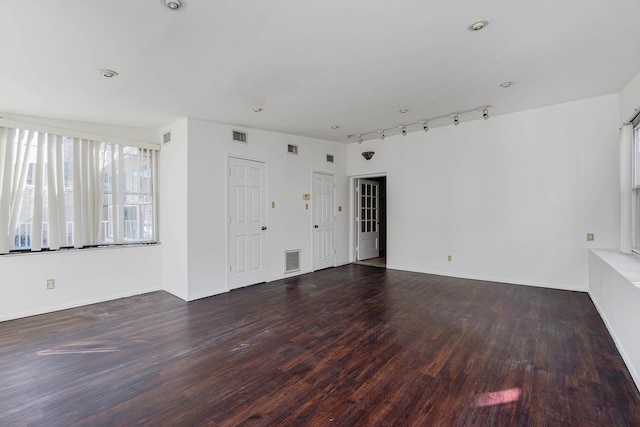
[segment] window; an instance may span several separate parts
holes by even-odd
[[[83,139],[21,129],[0,127],[0,252],[49,249],[103,245],[153,242],[156,238],[155,180],[157,151],[153,149]]]

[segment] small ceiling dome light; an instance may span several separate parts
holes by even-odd
[[[252,111],[258,113],[263,111],[263,108],[261,107],[254,107],[253,106]]]
[[[180,0],[165,0],[165,3],[168,8],[172,10],[176,10],[180,8],[181,6]]]
[[[489,118],[488,109],[484,109],[483,112],[483,117],[486,121]]]
[[[331,125],[331,129],[335,130],[340,128],[340,126],[336,125],[332,126]]]
[[[459,125],[459,118],[457,114],[454,117],[454,125],[457,126]]]
[[[411,110],[407,109],[402,109],[398,111],[403,114],[408,112]]]
[[[115,71],[107,69],[101,69],[100,71],[103,77],[110,78],[118,76],[118,73]]]
[[[504,82],[499,85],[499,86],[503,88],[507,88],[511,87],[514,83],[515,82],[507,81],[509,82]]]
[[[423,126],[423,129],[426,133],[429,130],[428,125],[426,120],[425,120],[421,122]]]
[[[468,30],[473,32],[482,30],[483,29],[487,26],[488,26],[489,22],[485,20],[481,20],[473,23],[468,27]]]

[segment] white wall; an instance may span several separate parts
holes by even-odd
[[[161,205],[162,228],[161,235],[164,251],[165,289],[170,290],[172,282],[183,280],[188,286],[186,299],[191,300],[228,291],[227,278],[227,170],[228,156],[265,161],[267,170],[267,199],[276,203],[276,208],[268,208],[268,281],[284,277],[284,250],[301,248],[301,273],[312,271],[312,243],[311,202],[302,200],[303,193],[312,193],[312,171],[335,173],[337,186],[336,191],[337,205],[346,207],[348,194],[346,172],[346,147],[342,144],[271,132],[237,127],[188,118],[188,129],[180,134],[186,134],[188,148],[174,148],[179,154],[169,148],[173,144],[183,144],[182,137],[175,138],[175,126],[171,143],[164,146],[162,153],[163,175]],[[337,265],[348,262],[348,220],[345,208],[337,215]],[[248,132],[248,145],[231,141],[232,129]],[[177,225],[171,232],[187,235],[186,241],[176,235],[168,237],[165,233],[181,220],[186,226]],[[287,153],[287,144],[299,145],[299,154],[295,156]],[[173,177],[181,181],[172,190],[167,181]],[[326,154],[334,154],[335,164],[326,163]],[[184,289],[181,289],[176,295],[183,297]],[[309,210],[305,209],[305,203],[309,203]],[[188,152],[186,163],[183,157]],[[183,262],[186,255],[187,267]],[[186,176],[187,182],[181,180]]]
[[[163,145],[160,154],[158,183],[159,191],[158,199],[159,219],[159,240],[162,244],[162,285],[163,289],[185,300],[188,300],[188,240],[187,236],[188,228],[188,218],[187,214],[188,196],[188,120],[184,119],[175,123],[169,128],[163,129],[162,133],[171,131],[171,141]]]
[[[587,247],[618,247],[618,96],[610,95],[601,97],[463,123],[458,126],[437,127],[426,133],[418,132],[348,146],[348,172],[350,176],[387,172],[388,233],[387,261],[390,268],[513,283],[580,290],[587,290]],[[371,161],[364,160],[360,154],[368,149],[377,152]],[[587,243],[586,233],[595,233],[595,241]],[[452,262],[447,262],[447,255],[452,255]]]
[[[620,113],[619,120],[620,124],[624,123],[632,117],[640,106],[640,73],[634,77],[620,93],[619,96]]]
[[[3,255],[0,260],[0,321],[48,312],[155,291],[161,289],[160,245],[149,246],[87,249],[13,255]],[[46,290],[46,281],[51,278],[55,279],[55,290]]]

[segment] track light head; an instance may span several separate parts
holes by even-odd
[[[426,120],[422,121],[423,127],[423,129],[426,133],[429,130],[428,125]]]
[[[384,130],[380,131],[381,134],[380,139],[380,140],[384,140],[385,138],[385,134]]]
[[[361,133],[360,135],[357,135],[358,139],[358,143],[360,144],[364,141],[363,140]]]
[[[457,126],[459,125],[459,118],[457,114],[454,117],[454,125]]]
[[[405,125],[401,125],[400,128],[403,136],[406,136],[407,132],[406,130],[406,126]]]
[[[483,117],[486,121],[489,118],[488,109],[484,109],[483,112]]]

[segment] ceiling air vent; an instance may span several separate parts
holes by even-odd
[[[326,157],[326,161],[329,163],[334,163],[334,156],[330,154],[327,154]]]
[[[166,132],[168,133],[163,134],[163,144],[169,143],[171,140],[171,132]]]
[[[297,155],[298,153],[298,146],[296,145],[288,144],[288,148],[287,149],[288,153]]]
[[[241,143],[247,144],[247,133],[234,130],[233,133],[232,138],[233,136],[233,141]]]
[[[289,250],[285,251],[285,273],[295,272],[300,270],[300,250],[298,249],[296,250]]]

